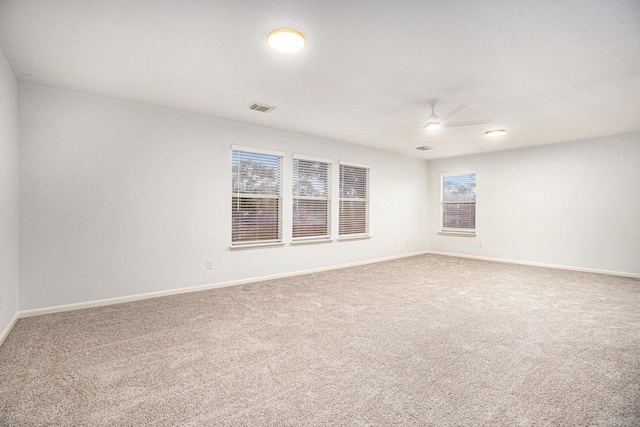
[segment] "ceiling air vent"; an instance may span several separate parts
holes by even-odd
[[[428,150],[430,150],[434,147],[428,146],[423,146],[419,147],[416,147],[417,150],[425,151]]]
[[[269,105],[261,103],[255,102],[250,105],[249,106],[248,108],[252,110],[264,113],[268,113],[278,107],[270,105]]]

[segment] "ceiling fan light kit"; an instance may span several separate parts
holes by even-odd
[[[436,130],[441,128],[442,126],[439,122],[435,121],[433,121],[426,123],[425,128],[425,129],[430,130]]]
[[[427,122],[425,125],[425,129],[430,130],[435,130],[439,129],[443,126],[442,125],[439,120],[439,118],[435,113],[434,109],[437,102],[436,100],[432,100],[429,105],[431,106],[431,114],[427,120]]]

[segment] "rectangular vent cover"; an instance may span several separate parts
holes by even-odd
[[[260,112],[264,113],[268,113],[278,107],[270,105],[269,105],[261,103],[255,102],[249,106],[249,109]]]

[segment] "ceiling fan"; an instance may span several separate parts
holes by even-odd
[[[435,107],[437,104],[438,100],[430,100],[428,104],[431,108],[431,113],[424,123],[391,118],[393,120],[419,125],[416,128],[388,135],[389,136],[393,136],[410,132],[423,128],[430,130],[434,130],[447,127],[451,127],[470,126],[490,123],[491,120],[460,121],[456,122],[449,122],[447,120],[467,107],[466,105],[459,105],[441,117],[435,114]]]

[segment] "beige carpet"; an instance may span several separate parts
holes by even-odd
[[[289,425],[344,426],[372,425],[487,426],[640,426],[640,280],[429,255],[316,274],[92,309],[21,319],[0,349],[0,426],[70,425],[113,426]]]

